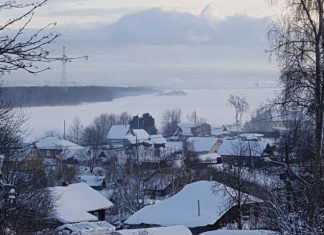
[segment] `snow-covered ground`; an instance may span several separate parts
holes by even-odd
[[[250,112],[254,110],[261,104],[267,101],[268,98],[273,98],[276,92],[278,92],[278,88],[247,88],[243,89],[226,89],[204,90],[187,90],[187,96],[161,96],[157,94],[153,94],[140,96],[119,98],[111,102],[105,102],[86,104],[74,106],[35,107],[31,108],[24,108],[23,111],[29,115],[28,127],[31,136],[30,139],[43,135],[46,130],[54,129],[63,132],[63,124],[65,119],[67,127],[71,124],[75,116],[78,116],[85,126],[89,123],[97,116],[103,113],[118,113],[126,111],[134,115],[141,114],[147,112],[151,113],[156,120],[157,126],[160,126],[162,113],[167,109],[180,107],[183,111],[183,118],[185,119],[187,114],[195,110],[199,116],[206,118],[209,123],[217,125],[222,124],[229,124],[234,122],[234,114],[232,108],[229,106],[227,101],[230,94],[241,95],[246,96],[250,106]],[[251,114],[246,114],[244,118],[247,120]]]
[[[217,231],[212,231],[204,233],[199,234],[201,235],[278,235],[278,233],[272,231],[260,230],[215,230]]]

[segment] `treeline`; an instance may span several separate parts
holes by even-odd
[[[44,86],[36,86],[26,87],[21,86],[17,87],[6,87],[5,89],[8,96],[13,100],[14,100],[13,105],[23,107],[47,106],[70,105],[75,105],[83,103],[100,102],[104,102],[111,101],[115,98],[118,98],[126,96],[131,96],[144,94],[153,92],[153,89],[140,87],[114,87],[92,86],[76,86],[72,87]]]

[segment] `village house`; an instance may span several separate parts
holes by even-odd
[[[211,136],[219,138],[221,138],[225,137],[230,136],[230,131],[227,130],[226,126],[222,126],[220,127],[212,127],[211,130]]]
[[[64,159],[75,158],[77,159],[82,158],[82,155],[85,154],[86,150],[85,148],[81,146],[66,140],[61,137],[57,136],[49,136],[51,137],[46,137],[39,141],[34,144],[37,154],[39,154],[44,158],[49,158]]]
[[[251,134],[245,134],[237,138],[225,139],[219,148],[218,153],[222,157],[222,162],[227,163],[235,164],[239,163],[243,165],[250,166],[258,166],[264,164],[264,158],[269,158],[273,156],[273,142],[271,139],[267,139],[263,138],[259,135]]]
[[[131,145],[131,141],[129,140],[135,140],[135,135],[134,131],[130,128],[130,125],[113,125],[110,129],[107,137],[108,141],[108,144],[114,147],[125,147]]]
[[[107,198],[106,198],[98,192],[86,184],[84,183],[78,183],[74,184],[71,184],[67,186],[59,186],[50,188],[52,195],[55,200],[55,207],[54,205],[56,220],[61,224],[67,224],[84,222],[101,221],[105,221],[106,210],[114,206]]]
[[[179,123],[178,126],[178,128],[174,134],[174,136],[176,136],[178,140],[185,141],[187,138],[192,137],[202,137],[211,136],[211,127],[209,124],[205,123],[201,124],[189,123]]]
[[[132,228],[146,228],[160,226],[183,225],[189,228],[193,234],[198,234],[202,232],[219,229],[234,222],[238,215],[237,206],[236,202],[230,200],[230,196],[227,192],[230,188],[225,189],[224,185],[214,181],[200,181],[186,185],[180,192],[179,192],[173,196],[155,204],[146,206],[135,213],[126,220],[124,224]],[[251,206],[255,203],[261,202],[259,201],[261,200],[249,195],[246,195],[246,204]],[[249,210],[247,205],[245,213],[246,217],[248,221]]]
[[[31,162],[42,162],[42,165],[48,167],[56,167],[63,161],[67,162],[71,164],[75,164],[79,161],[81,161],[87,158],[87,153],[88,149],[76,144],[66,140],[58,136],[49,136],[51,137],[46,137],[37,142],[33,143],[33,145],[30,149],[28,159]]]
[[[79,176],[79,180],[81,183],[85,183],[92,188],[98,191],[100,191],[106,188],[107,184],[105,178],[105,176],[89,175],[81,175]]]
[[[158,199],[166,196],[172,192],[173,190],[174,183],[179,177],[175,175],[169,174],[155,173],[154,175],[149,178],[145,183],[144,181],[144,191],[145,195],[149,197],[151,199]]]
[[[109,145],[113,146],[114,147],[129,147],[139,145],[147,146],[148,147],[153,146],[156,148],[165,147],[166,141],[163,137],[162,135],[154,135],[150,136],[144,129],[133,129],[128,125],[116,125],[112,126],[109,132],[107,137]]]
[[[205,154],[210,153],[216,153],[222,143],[222,140],[218,138],[210,137],[189,137],[186,141],[185,146],[186,146],[185,150],[193,153],[197,155]]]

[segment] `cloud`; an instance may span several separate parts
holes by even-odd
[[[256,18],[243,15],[235,15],[230,17],[214,20],[203,15],[194,15],[190,13],[163,10],[159,8],[153,8],[126,15],[113,23],[96,24],[86,28],[64,27],[56,29],[64,35],[51,49],[59,55],[64,44],[67,48],[68,56],[90,55],[89,61],[76,61],[68,65],[68,81],[90,81],[94,83],[98,82],[116,85],[120,84],[125,85],[165,85],[176,84],[183,86],[197,87],[226,82],[254,80],[257,76],[271,78],[277,77],[276,71],[267,62],[267,55],[263,52],[267,47],[266,32],[269,18]],[[46,75],[50,79],[59,79],[60,67],[58,63],[56,68]]]
[[[265,18],[255,18],[243,15],[237,15],[226,18],[222,20],[214,21],[208,20],[204,17],[182,12],[161,10],[160,8],[154,8],[123,16],[116,23],[101,25],[94,25],[92,29],[87,29],[83,31],[80,29],[62,29],[64,37],[71,41],[90,42],[92,39],[94,43],[99,42],[103,44],[115,44],[119,45],[126,44],[148,44],[152,45],[157,44],[212,44],[218,46],[229,46],[233,47],[266,45],[265,35],[269,19]]]

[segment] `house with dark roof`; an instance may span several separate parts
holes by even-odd
[[[211,127],[210,125],[206,123],[200,124],[191,123],[187,122],[189,123],[179,123],[176,131],[173,136],[177,136],[179,140],[185,141],[187,138],[192,137],[202,137],[211,136]]]
[[[260,138],[260,136],[253,137],[245,135],[235,138],[225,139],[219,148],[217,153],[221,156],[222,162],[235,164],[239,163],[245,165],[251,166],[262,165],[265,157],[273,157],[273,141],[269,139]]]

